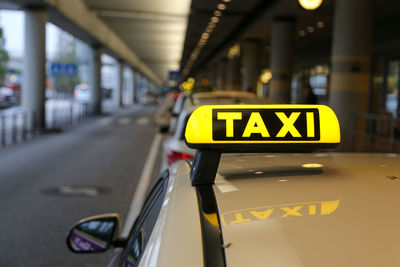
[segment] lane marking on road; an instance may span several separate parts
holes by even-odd
[[[104,126],[109,125],[113,122],[113,118],[109,117],[105,118],[103,118],[98,121],[98,124]]]
[[[123,125],[129,125],[131,123],[131,119],[129,118],[125,118],[127,117],[118,119],[118,124]]]
[[[153,141],[142,172],[139,182],[137,186],[131,202],[131,205],[120,236],[123,238],[128,237],[130,231],[132,226],[133,226],[134,222],[139,214],[145,199],[147,191],[150,185],[152,172],[153,171],[161,141],[162,139],[162,135],[157,133]]]
[[[139,118],[136,123],[139,125],[147,125],[150,121],[150,119],[145,117],[141,117],[143,118]]]

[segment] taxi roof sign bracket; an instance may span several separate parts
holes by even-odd
[[[190,176],[191,180],[192,186],[205,185],[213,184],[215,179],[220,159],[221,153],[214,151],[209,151],[197,150],[192,164]]]

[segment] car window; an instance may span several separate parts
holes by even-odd
[[[165,194],[169,176],[166,170],[161,177],[156,183],[153,187],[148,196],[144,204],[143,208],[134,225],[128,238],[127,246],[122,254],[121,261],[119,266],[128,267],[137,266],[137,265],[148,242],[150,236],[153,230],[162,206],[163,201]]]
[[[189,115],[186,115],[183,122],[183,126],[181,127],[180,128],[180,132],[176,134],[178,134],[178,136],[177,136],[179,140],[184,140],[184,139],[186,128],[187,123],[191,114],[187,114]]]

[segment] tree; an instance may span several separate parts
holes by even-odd
[[[76,52],[76,41],[74,37],[65,32],[60,30],[58,33],[57,46],[56,52],[53,61],[58,62],[63,64],[68,63],[76,63],[77,59]],[[56,91],[65,93],[72,94],[75,86],[77,84],[81,81],[78,76],[72,77],[65,76],[62,72],[61,75],[54,78],[54,87]]]
[[[0,27],[0,84],[4,84],[5,78],[5,76],[7,72],[7,63],[9,59],[9,55],[7,51],[5,49],[5,40],[4,33],[2,27]]]

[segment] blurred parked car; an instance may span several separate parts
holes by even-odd
[[[89,102],[91,97],[91,90],[89,85],[85,83],[81,83],[77,85],[76,84],[74,91],[74,98],[76,101],[83,102]]]
[[[216,92],[198,93],[186,97],[184,101],[179,115],[171,128],[171,136],[163,142],[163,152],[161,162],[162,169],[166,168],[177,160],[189,159],[193,159],[195,152],[195,150],[189,148],[185,142],[184,137],[187,121],[194,110],[201,105],[215,105],[238,104],[275,104],[277,103],[269,99],[257,99],[255,94],[246,92],[230,91],[220,91]]]
[[[157,104],[158,100],[158,95],[152,92],[148,92],[144,94],[143,94],[140,99],[140,103],[144,105],[152,105]]]
[[[15,104],[17,101],[17,97],[14,90],[11,89],[6,87],[1,87],[0,90],[0,101],[6,104]]]

